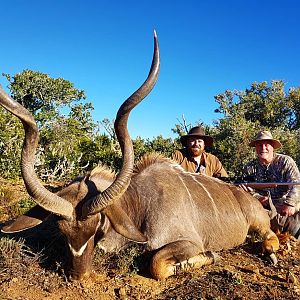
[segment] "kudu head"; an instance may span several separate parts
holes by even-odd
[[[25,131],[25,135],[21,158],[21,172],[27,191],[37,205],[9,225],[3,227],[2,232],[10,233],[24,230],[38,225],[51,214],[57,215],[60,229],[66,238],[69,247],[70,257],[70,273],[72,277],[78,279],[90,273],[92,256],[96,242],[102,237],[109,226],[128,239],[140,242],[146,242],[146,238],[142,234],[133,224],[129,218],[120,207],[116,204],[128,188],[132,174],[134,161],[133,145],[127,129],[128,118],[131,110],[149,94],[157,80],[160,66],[159,49],[156,33],[154,31],[154,52],[150,71],[146,80],[121,106],[118,110],[114,126],[117,138],[122,151],[123,159],[121,170],[111,182],[97,178],[93,179],[96,175],[91,174],[83,178],[74,181],[58,193],[52,193],[41,184],[34,170],[35,156],[39,135],[36,123],[31,113],[19,103],[15,101],[0,88],[0,104],[6,109],[20,119]]]

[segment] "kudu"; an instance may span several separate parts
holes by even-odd
[[[185,172],[181,167],[171,160],[158,155],[151,155],[144,157],[134,170],[134,156],[132,143],[127,128],[127,122],[130,111],[151,91],[158,77],[160,62],[157,38],[155,33],[154,38],[154,51],[151,69],[145,82],[120,106],[115,123],[115,129],[123,154],[123,165],[117,176],[112,172],[98,167],[86,176],[75,180],[56,194],[49,192],[39,181],[34,170],[35,153],[38,141],[38,130],[32,115],[23,107],[12,99],[1,89],[0,94],[1,105],[21,120],[25,131],[25,136],[21,160],[22,175],[28,192],[37,205],[12,223],[2,228],[3,232],[9,233],[23,230],[38,225],[50,214],[57,215],[60,230],[67,240],[71,263],[69,269],[71,277],[79,279],[88,275],[91,270],[93,252],[96,244],[106,251],[115,251],[133,241],[144,243],[145,249],[154,253],[150,265],[152,276],[157,279],[163,279],[175,274],[180,269],[195,268],[214,262],[214,251],[231,248],[243,243],[249,230],[257,231],[263,238],[263,249],[276,261],[275,253],[279,246],[277,236],[271,231],[269,217],[258,201],[239,188],[207,176]]]

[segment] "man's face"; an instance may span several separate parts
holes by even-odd
[[[271,162],[273,158],[273,154],[274,150],[272,141],[259,141],[255,143],[256,152],[257,156],[260,162],[264,164],[267,164]]]
[[[192,157],[196,157],[201,155],[204,150],[205,146],[204,140],[196,137],[189,137],[187,140],[187,147],[189,151],[192,156]]]

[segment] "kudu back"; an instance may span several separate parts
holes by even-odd
[[[239,188],[210,177],[186,172],[173,161],[158,154],[147,155],[134,167],[134,158],[132,142],[127,129],[127,123],[130,111],[149,94],[157,80],[160,66],[159,49],[156,34],[154,34],[154,51],[151,68],[147,80],[121,106],[116,116],[115,131],[122,150],[123,158],[122,168],[118,174],[104,167],[98,167],[84,177],[75,180],[56,194],[45,189],[38,179],[34,169],[35,153],[38,142],[38,130],[32,115],[23,107],[8,96],[4,91],[0,88],[0,104],[22,121],[25,133],[21,159],[22,175],[28,192],[37,205],[9,225],[2,227],[3,232],[10,233],[24,230],[38,225],[51,214],[58,216],[58,222],[61,233],[66,237],[70,262],[68,271],[72,278],[80,279],[90,275],[94,248],[97,245],[106,251],[115,251],[125,246],[131,241],[144,244],[145,248],[154,253],[149,267],[154,278],[163,279],[177,273],[179,269],[195,268],[214,262],[214,251],[232,248],[244,242],[248,232],[252,230],[257,232],[264,238],[263,249],[276,262],[275,253],[279,246],[277,236],[271,231],[269,217],[258,201]]]

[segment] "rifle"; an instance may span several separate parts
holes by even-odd
[[[257,190],[261,189],[276,188],[277,186],[300,185],[300,182],[254,182],[254,178],[250,177],[219,177],[222,181],[236,185],[236,186],[243,185],[247,187],[250,187]]]
[[[300,182],[241,182],[237,183],[234,183],[234,185],[243,185],[247,187],[249,187],[255,189],[262,189],[275,188],[278,186],[287,186],[292,185],[292,186],[296,185],[300,185]]]

